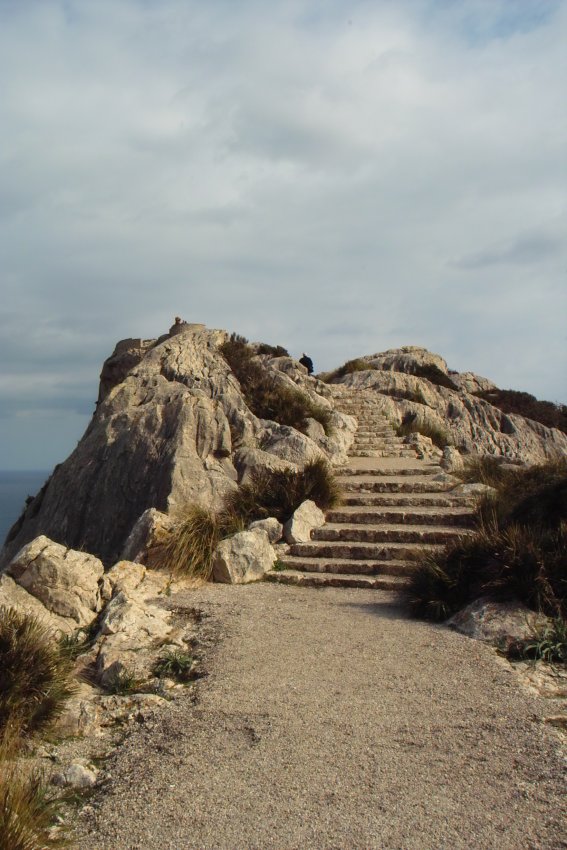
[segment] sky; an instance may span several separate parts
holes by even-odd
[[[503,388],[521,389],[550,401],[567,402],[567,105],[567,0],[154,0],[0,0],[0,469],[48,469],[71,453],[92,414],[101,366],[120,338],[161,336],[178,316],[311,355],[317,370],[330,369],[351,358],[405,345],[422,345],[446,358],[450,368],[486,375]]]

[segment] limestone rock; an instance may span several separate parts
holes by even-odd
[[[112,589],[112,595],[123,593],[126,597],[130,597],[134,591],[138,589],[144,581],[146,574],[146,568],[142,564],[125,560],[121,560],[116,564],[107,572],[106,577],[110,584]]]
[[[418,458],[423,459],[432,459],[439,460],[442,455],[442,451],[436,446],[432,442],[431,438],[417,433],[411,434],[404,438],[404,444],[412,447],[415,451]]]
[[[73,788],[79,790],[85,790],[94,787],[97,781],[96,773],[92,770],[79,763],[72,763],[63,770],[52,775],[51,780],[52,784],[61,787]]]
[[[221,541],[215,551],[213,561],[213,579],[217,582],[239,584],[260,580],[267,571],[271,570],[276,559],[276,555],[265,530],[255,529],[237,533],[231,537]]]
[[[22,548],[9,565],[9,573],[17,583],[40,601],[49,611],[62,617],[71,618],[81,627],[90,624],[101,607],[100,582],[105,571],[100,560],[89,553],[74,551],[50,540],[44,536],[40,536]]]
[[[507,638],[527,638],[533,635],[534,628],[542,621],[542,617],[529,610],[522,602],[497,602],[489,598],[484,597],[476,600],[449,619],[447,625],[464,634],[474,639],[492,643],[497,643]]]
[[[274,544],[281,540],[283,532],[283,525],[274,517],[270,517],[265,519],[252,522],[249,526],[249,530],[252,531],[258,529],[266,532],[270,543]]]
[[[373,363],[383,365],[373,371],[365,371],[348,374],[339,382],[349,387],[375,391],[379,405],[376,410],[398,425],[408,415],[412,416],[418,431],[420,425],[446,433],[447,442],[466,454],[503,456],[513,461],[521,460],[528,463],[540,463],[546,460],[567,456],[567,435],[519,415],[507,414],[464,389],[451,389],[401,371],[389,371],[395,365],[402,368],[404,357],[400,363],[392,352],[386,352],[384,357],[377,355],[367,358]],[[442,358],[432,355],[431,362],[444,372]],[[458,386],[458,375],[452,373],[448,376]]]
[[[22,613],[35,618],[43,625],[55,633],[71,634],[77,629],[77,623],[74,619],[57,615],[50,611],[34,596],[15,582],[13,578],[6,574],[0,574],[0,607],[13,608]]]
[[[68,459],[54,469],[53,474],[10,531],[0,557],[0,569],[6,566],[23,545],[42,534],[68,547],[90,551],[109,566],[121,558],[145,561],[148,543],[143,534],[152,535],[154,516],[139,520],[149,508],[175,518],[192,502],[213,509],[219,507],[225,494],[235,489],[249,466],[244,462],[237,471],[236,454],[261,452],[254,461],[301,465],[315,457],[324,457],[331,462],[343,462],[349,437],[348,421],[332,413],[338,436],[323,436],[318,428],[315,441],[291,428],[261,421],[249,410],[239,384],[218,348],[227,338],[226,332],[181,322],[157,340],[124,340],[103,366],[97,409],[81,441]],[[298,389],[321,406],[331,410],[331,403],[318,392],[320,385],[289,358],[266,358],[265,363],[275,382]]]
[[[464,466],[464,461],[458,450],[455,447],[447,446],[443,450],[443,456],[441,460],[441,465],[443,469],[450,473],[462,470]]]
[[[171,529],[173,523],[169,516],[153,508],[148,508],[137,520],[128,537],[120,556],[121,560],[133,562],[146,563],[149,551],[161,533],[166,532]]]
[[[368,356],[364,358],[374,367],[381,370],[412,373],[416,367],[435,367],[448,376],[448,369],[446,361],[440,356],[431,352],[424,348],[415,346],[403,346],[403,347]]]
[[[285,540],[288,544],[309,542],[311,539],[311,531],[315,528],[322,526],[325,522],[325,515],[315,503],[310,500],[306,500],[297,509],[289,520],[284,524],[284,536]]]

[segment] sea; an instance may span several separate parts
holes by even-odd
[[[35,496],[50,475],[48,471],[0,471],[0,547],[4,542],[6,535],[13,524],[18,518],[24,506],[26,498],[30,496]]]

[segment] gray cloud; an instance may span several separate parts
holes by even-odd
[[[402,344],[428,344],[456,367],[484,372],[498,382],[556,398],[567,395],[558,364],[564,360],[565,191],[558,177],[564,165],[563,79],[566,75],[567,2],[545,3],[545,14],[535,14],[533,2],[494,0],[307,3],[222,2],[107,0],[88,5],[77,0],[0,4],[0,131],[3,139],[0,172],[0,248],[4,313],[0,321],[1,403],[4,423],[35,406],[49,418],[49,441],[53,439],[56,411],[87,410],[94,400],[101,363],[119,337],[160,335],[177,315],[285,345],[296,354],[307,347],[321,370],[354,356]],[[14,429],[0,433],[0,467],[27,454]],[[42,434],[42,413],[36,413],[38,440]]]

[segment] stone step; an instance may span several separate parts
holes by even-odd
[[[424,543],[435,543],[444,544],[471,534],[470,529],[441,526],[427,526],[415,525],[406,527],[400,524],[380,525],[368,525],[358,524],[348,525],[340,523],[327,523],[319,528],[313,529],[311,536],[312,541],[322,541],[378,543],[409,543],[417,545]]]
[[[453,495],[449,492],[445,494],[429,493],[416,494],[408,493],[362,493],[350,492],[343,495],[340,506],[365,506],[378,508],[392,506],[419,508],[429,506],[434,507],[447,508],[460,506],[470,508],[471,504],[470,498],[462,495]]]
[[[384,575],[409,576],[415,570],[415,562],[392,559],[383,561],[338,559],[334,560],[327,558],[302,558],[289,555],[282,559],[287,568],[297,571],[339,574]]]
[[[386,560],[411,560],[415,557],[416,544],[397,542],[380,543],[331,541],[320,541],[292,544],[290,548],[290,555],[302,557],[328,558],[332,560],[340,559],[381,561]],[[444,546],[440,544],[426,543],[419,545],[419,549],[431,554],[443,551]]]
[[[268,581],[284,584],[317,587],[352,587],[394,591],[402,591],[406,585],[406,579],[394,576],[372,576],[320,573],[312,573],[289,570],[268,571],[263,578]]]
[[[326,519],[328,523],[365,524],[390,523],[426,525],[445,525],[469,527],[474,523],[475,515],[470,507],[456,507],[452,506],[444,507],[435,506],[431,507],[394,507],[378,509],[374,506],[344,506],[327,512]]]
[[[438,465],[416,465],[399,467],[389,467],[370,469],[362,467],[347,465],[337,468],[336,474],[339,481],[345,479],[359,476],[363,477],[382,478],[394,478],[410,476],[432,476],[441,474],[443,471]]]
[[[371,478],[361,476],[356,478],[345,478],[340,481],[340,487],[346,493],[356,492],[361,493],[440,493],[448,491],[447,485],[442,481],[406,479],[405,481],[397,478],[383,478],[375,477]]]

